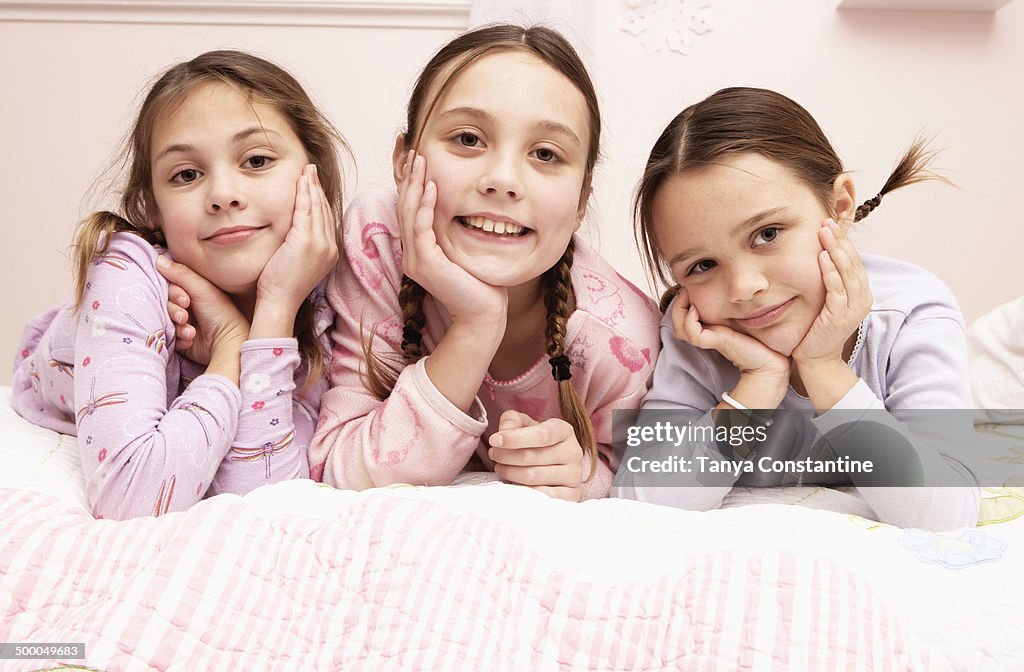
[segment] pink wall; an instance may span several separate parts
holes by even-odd
[[[800,101],[817,117],[856,178],[863,198],[873,196],[901,151],[922,128],[936,135],[936,145],[945,148],[938,165],[960,188],[928,183],[895,193],[865,222],[859,236],[863,249],[907,259],[936,271],[954,289],[969,320],[1024,292],[1019,253],[1024,235],[1013,195],[1023,177],[1024,138],[1016,122],[1024,108],[1024,83],[1017,66],[1024,58],[1024,0],[1016,0],[996,13],[969,14],[841,10],[826,0],[717,0],[712,8],[713,31],[697,39],[689,54],[647,53],[634,36],[620,31],[625,2],[595,3],[588,33],[576,28],[603,99],[607,132],[589,235],[626,275],[644,284],[628,221],[628,201],[651,144],[667,121],[685,105],[729,84],[773,87]],[[252,50],[283,64],[297,74],[351,142],[359,167],[357,190],[390,180],[390,149],[413,78],[430,53],[456,31],[454,27],[378,28],[27,22],[0,22],[0,62],[5,63],[0,121],[6,148],[0,171],[0,220],[5,231],[0,263],[5,319],[0,331],[0,360],[12,356],[21,328],[30,317],[68,294],[72,281],[65,254],[76,220],[106,198],[82,199],[115,148],[147,80],[166,65],[208,49],[230,47]],[[6,366],[0,367],[0,385],[11,379]]]

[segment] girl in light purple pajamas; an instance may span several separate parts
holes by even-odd
[[[928,153],[919,141],[906,153],[877,195],[858,206],[853,181],[815,120],[799,104],[773,91],[731,87],[685,109],[670,123],[652,149],[636,198],[637,233],[650,270],[671,289],[662,300],[662,353],[642,408],[688,412],[704,428],[729,424],[742,415],[747,428],[763,429],[768,439],[736,456],[761,465],[764,456],[810,456],[812,435],[828,436],[827,454],[840,458],[885,460],[891,476],[921,475],[916,485],[963,487],[871,487],[872,481],[856,474],[815,476],[815,484],[852,486],[850,507],[866,516],[898,526],[948,529],[977,523],[979,491],[963,449],[970,441],[970,416],[962,411],[933,416],[947,420],[908,427],[908,418],[925,409],[970,409],[964,321],[950,291],[929,272],[898,260],[859,254],[846,234],[852,225],[869,214],[890,191],[928,178]],[[613,494],[700,511],[719,507],[732,486],[779,485],[773,474],[724,472],[657,486],[621,468]],[[686,446],[687,455],[704,464],[729,458],[719,442],[701,439]],[[861,418],[871,418],[856,429],[886,426],[886,441],[866,440],[852,428]],[[807,420],[808,427],[770,423],[777,408],[804,411],[803,417],[784,412],[776,418]],[[792,440],[794,429],[808,440]]]
[[[15,359],[12,402],[17,412],[37,425],[77,437],[93,515],[118,519],[185,510],[208,493],[244,493],[262,484],[308,476],[307,448],[318,416],[320,395],[325,389],[329,346],[325,332],[333,320],[319,283],[338,259],[337,222],[342,196],[339,150],[345,142],[290,74],[263,59],[237,51],[214,51],[169,68],[150,89],[128,138],[124,165],[128,167],[119,213],[99,212],[84,221],[75,237],[76,293],[74,301],[51,309],[28,324]],[[176,326],[191,345],[181,354],[174,352]],[[169,293],[183,293],[187,311],[168,302]]]

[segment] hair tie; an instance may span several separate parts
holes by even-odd
[[[549,359],[549,363],[552,368],[552,375],[555,381],[562,382],[560,381],[568,380],[572,377],[570,369],[571,361],[569,357],[563,354]]]
[[[418,346],[421,344],[422,339],[422,335],[420,331],[414,328],[406,326],[403,329],[402,349],[404,350],[407,345],[414,344]]]

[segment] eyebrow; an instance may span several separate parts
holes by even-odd
[[[731,229],[729,235],[733,237],[743,232],[758,226],[767,220],[773,219],[785,213],[788,209],[784,206],[780,206],[762,211],[741,222]],[[667,263],[670,267],[682,261],[694,256],[698,256],[704,248],[698,247],[690,248],[673,256]]]
[[[234,143],[240,142],[256,134],[272,135],[280,138],[281,134],[274,130],[263,126],[254,126],[242,130],[234,134],[230,141]],[[194,150],[194,145],[179,143],[167,147],[157,154],[153,159],[154,163],[167,155],[176,152],[188,152]]]
[[[496,123],[495,117],[485,110],[467,106],[463,106],[446,110],[438,114],[438,118],[444,118],[458,116],[466,116],[477,119],[492,125]],[[582,147],[582,142],[575,132],[567,125],[551,120],[543,119],[535,122],[534,127],[540,130],[562,135],[577,145]]]

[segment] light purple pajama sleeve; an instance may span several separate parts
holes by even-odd
[[[317,381],[304,396],[296,394],[296,379],[304,383],[295,338],[247,341],[241,352],[241,389],[223,376],[203,374],[203,367],[173,352],[174,328],[167,314],[167,282],[154,267],[159,252],[139,236],[116,232],[106,253],[88,268],[84,298],[77,313],[69,304],[50,310],[27,326],[17,354],[12,385],[12,404],[21,415],[38,425],[77,437],[90,501],[95,516],[120,519],[184,510],[208,494],[227,492],[242,494],[262,484],[309,475],[306,454],[325,381]]]

